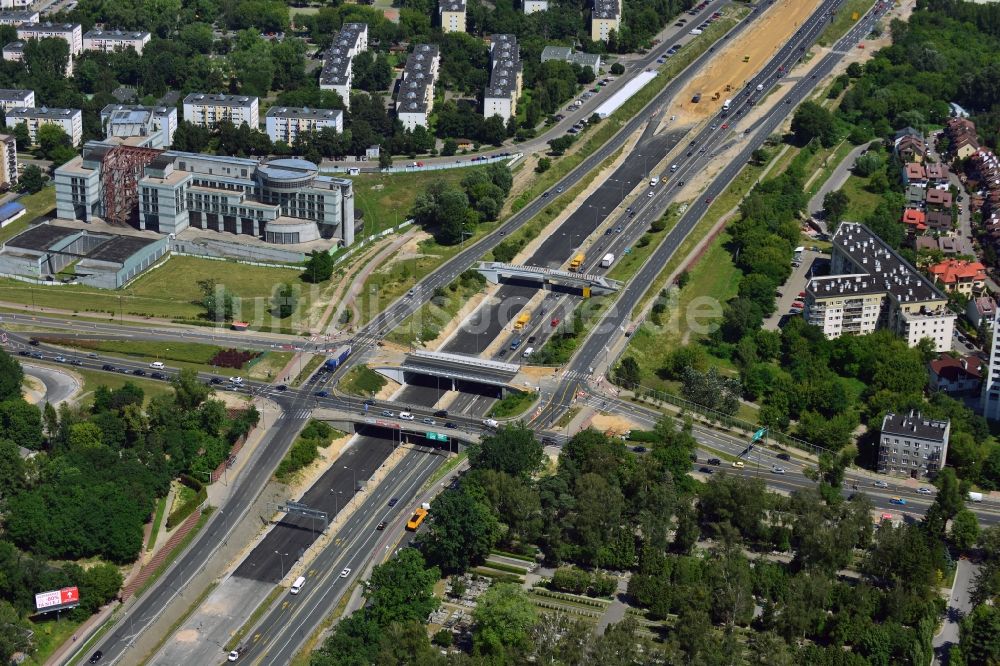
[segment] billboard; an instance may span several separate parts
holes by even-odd
[[[36,610],[42,611],[43,610],[75,606],[79,604],[79,595],[78,588],[74,586],[52,591],[43,592],[35,595]]]

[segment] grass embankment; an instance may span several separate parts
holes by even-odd
[[[530,392],[514,392],[512,391],[492,406],[489,412],[489,416],[495,418],[509,418],[517,416],[525,412],[535,401],[538,397],[536,393]]]
[[[368,397],[380,391],[386,384],[388,380],[384,377],[368,367],[363,365],[359,365],[350,370],[341,380],[339,384],[339,389],[344,392],[353,395]]]
[[[344,434],[324,422],[313,420],[300,432],[299,436],[277,468],[275,478],[281,482],[287,482],[299,471],[313,462],[319,457],[319,449],[328,447],[334,439]]]
[[[310,355],[308,362],[304,365],[291,384],[297,387],[302,385],[325,361],[325,356],[316,354],[318,355]]]
[[[550,188],[603,145],[662,90],[667,84],[745,16],[750,10],[746,8],[735,8],[693,40],[684,46],[660,68],[657,76],[605,120],[601,121],[594,132],[577,148],[573,148],[564,156],[555,160],[551,168],[537,177],[532,185],[511,202],[509,212],[516,212]]]
[[[152,317],[197,323],[208,323],[203,319],[202,294],[198,282],[212,279],[237,296],[238,306],[235,319],[249,322],[253,328],[295,333],[292,329],[328,285],[307,285],[299,280],[300,271],[296,269],[256,266],[191,257],[173,257],[141,276],[123,290],[107,290],[81,285],[36,286],[8,279],[0,280],[0,301],[11,301],[39,308],[53,308],[76,312],[101,312],[114,319],[124,315]],[[302,287],[295,313],[283,320],[271,315],[271,299],[276,287],[286,282]]]
[[[87,407],[92,403],[94,391],[100,386],[105,386],[113,390],[119,389],[127,383],[133,383],[144,391],[146,405],[152,397],[161,395],[172,396],[174,392],[172,386],[167,382],[128,375],[91,370],[71,366],[68,371],[81,376],[84,380],[81,389],[76,399],[80,406]],[[64,368],[66,366],[56,366]]]
[[[147,550],[152,551],[154,548],[159,530],[166,512],[166,497],[162,497],[157,499],[150,535],[150,539],[147,545]]]
[[[607,277],[625,282],[631,279],[659,246],[680,217],[677,204],[671,204],[656,225],[651,225],[645,234],[630,249],[629,253],[616,257],[615,263],[607,273]]]
[[[855,221],[863,221],[872,214],[883,200],[882,195],[871,192],[866,189],[870,179],[851,175],[841,189],[849,198],[849,204],[843,219]]]
[[[16,202],[26,207],[26,213],[19,219],[0,229],[0,244],[25,230],[36,220],[40,217],[48,215],[54,212],[55,204],[55,187],[50,185],[36,193],[19,197]]]
[[[463,273],[446,287],[437,289],[431,299],[403,321],[387,336],[390,341],[405,345],[412,345],[420,341],[428,341],[436,339],[447,324],[456,317],[459,311],[468,301],[481,292],[486,285],[486,278],[472,268]]]
[[[414,172],[408,173],[366,173],[350,177],[354,184],[355,208],[363,213],[364,229],[358,236],[366,237],[397,225],[407,219],[418,194],[424,191],[434,182],[442,182],[456,185],[476,168],[464,168]]]
[[[864,14],[868,12],[874,4],[876,0],[845,0],[836,11],[834,19],[826,28],[818,40],[819,46],[830,46],[848,32]]]

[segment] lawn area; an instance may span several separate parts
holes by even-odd
[[[495,418],[508,418],[520,415],[532,405],[538,397],[536,393],[526,392],[514,392],[510,392],[492,407],[489,412],[489,416]]]
[[[829,46],[845,34],[874,4],[876,0],[845,0],[836,11],[833,22],[828,25],[818,40],[818,44],[822,46]],[[856,13],[859,19],[853,18]]]
[[[167,382],[126,375],[90,370],[73,367],[72,372],[81,376],[84,381],[76,400],[83,406],[89,405],[92,401],[93,394],[97,387],[102,385],[114,390],[122,387],[127,382],[133,383],[144,391],[147,405],[150,398],[160,395],[173,395],[173,387]]]
[[[882,200],[881,196],[864,189],[870,179],[851,175],[842,189],[851,200],[843,219],[855,221],[862,221],[875,211]]]
[[[22,662],[22,666],[40,666],[45,663],[54,651],[73,635],[82,623],[70,620],[65,617],[58,619],[51,616],[46,616],[48,619],[30,625],[34,632],[33,641],[36,646],[35,653]]]
[[[657,376],[656,371],[663,366],[668,354],[674,349],[687,341],[703,337],[696,331],[707,325],[717,325],[713,315],[721,315],[723,303],[735,295],[742,274],[733,263],[731,253],[724,247],[730,237],[723,232],[711,245],[690,271],[690,282],[676,295],[676,303],[668,305],[667,310],[662,316],[662,325],[656,326],[649,321],[635,332],[630,340],[625,355],[632,356],[638,361],[642,374],[641,385],[670,392],[674,386]],[[710,356],[713,363],[723,369],[732,370],[731,363]]]
[[[677,204],[671,204],[663,216],[665,223],[664,230],[657,232],[647,231],[637,244],[630,248],[630,252],[617,257],[613,266],[607,273],[607,277],[617,280],[626,281],[630,280],[638,271],[663,240],[679,218]],[[646,244],[640,246],[642,239],[646,239]]]
[[[5,241],[23,231],[35,220],[41,216],[51,213],[55,206],[55,186],[47,186],[36,193],[23,196],[17,199],[17,203],[25,206],[27,210],[26,214],[17,220],[0,230],[0,243]]]
[[[426,341],[434,340],[440,335],[441,331],[458,313],[463,306],[486,287],[486,280],[477,272],[470,269],[451,282],[447,287],[436,291],[432,298],[411,315],[402,321],[387,337],[391,341],[404,345],[414,345],[417,340]]]
[[[252,328],[294,332],[292,324],[298,322],[327,285],[309,285],[300,282],[298,269],[253,266],[226,261],[217,261],[192,257],[172,257],[159,267],[153,269],[122,290],[106,290],[81,285],[35,286],[12,280],[0,280],[0,300],[73,311],[103,312],[111,316],[125,314],[182,320],[199,320],[203,313],[199,281],[213,279],[239,297],[239,307],[236,314],[237,319],[250,322]],[[274,319],[271,314],[270,298],[275,287],[283,282],[302,286],[296,313],[285,319]]]
[[[348,372],[342,379],[338,387],[343,391],[350,394],[360,396],[369,396],[376,393],[384,387],[387,380],[378,373],[363,365],[359,365]]]
[[[365,223],[364,230],[361,236],[365,237],[396,225],[406,220],[409,216],[417,195],[434,182],[442,182],[456,184],[475,169],[471,167],[407,173],[367,173],[349,177],[353,180],[356,209],[363,213]]]
[[[843,141],[831,150],[823,149],[817,152],[807,164],[805,174],[816,174],[809,185],[807,194],[812,197],[829,178],[841,163],[856,146],[847,141]]]

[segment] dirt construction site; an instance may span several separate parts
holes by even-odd
[[[674,126],[697,122],[717,112],[725,99],[732,97],[765,64],[811,15],[819,5],[821,0],[775,0],[773,5],[747,29],[722,47],[720,51],[685,88],[675,99],[664,115],[665,119],[675,115]],[[691,100],[700,93],[700,100],[697,104]]]

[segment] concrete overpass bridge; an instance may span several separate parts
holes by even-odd
[[[498,398],[511,391],[522,392],[526,389],[513,383],[520,370],[520,365],[458,354],[426,351],[416,351],[407,354],[401,365],[371,365],[373,370],[401,384],[421,386],[447,391],[452,390]]]
[[[585,296],[608,294],[618,291],[622,286],[621,282],[599,275],[581,273],[531,266],[524,266],[498,262],[479,262],[476,268],[489,282],[496,284],[502,283],[533,287],[558,292]]]

